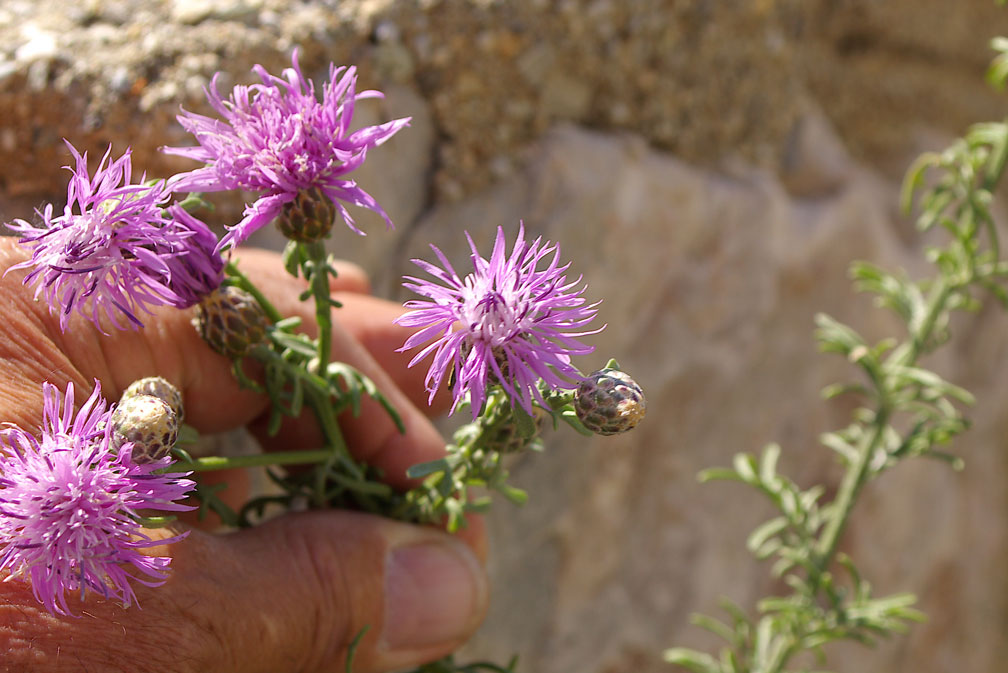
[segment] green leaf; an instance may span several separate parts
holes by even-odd
[[[451,469],[449,464],[445,457],[432,461],[416,464],[407,469],[407,476],[412,479],[419,479],[436,473],[447,472]]]
[[[756,468],[756,461],[750,454],[740,453],[734,456],[733,461],[733,466],[740,479],[748,483],[758,483]]]
[[[310,358],[316,355],[317,351],[315,346],[309,338],[302,334],[294,334],[276,329],[270,330],[270,337],[274,343],[285,349],[304,356]]]
[[[745,481],[736,471],[729,468],[708,468],[701,471],[698,475],[698,479],[702,484],[710,481],[719,480]]]
[[[162,516],[142,517],[137,517],[136,520],[143,528],[161,528],[177,520],[177,517],[173,515],[166,515]]]
[[[202,198],[202,193],[198,192],[193,192],[188,194],[186,198],[178,204],[190,214],[202,209],[212,212],[215,209],[213,204]],[[155,181],[147,181],[150,182],[157,182]]]
[[[500,493],[511,502],[517,505],[522,505],[526,504],[528,497],[527,492],[519,488],[511,486],[505,483],[494,484],[494,489]]]
[[[853,394],[866,395],[869,391],[863,384],[844,384],[836,383],[825,386],[821,391],[821,395],[824,400],[829,400],[844,394]]]
[[[291,396],[289,406],[289,414],[293,417],[298,417],[301,413],[304,400],[304,387],[300,379],[294,379],[291,383]]]
[[[919,189],[924,182],[924,174],[926,170],[936,164],[939,157],[936,153],[926,153],[917,158],[911,165],[906,174],[901,188],[900,201],[901,208],[904,213],[909,215],[912,209],[914,193]]]
[[[586,428],[577,415],[573,408],[563,409],[560,413],[560,418],[571,427],[580,434],[587,437],[594,436],[594,433]]]
[[[685,648],[671,648],[663,651],[663,657],[666,662],[681,666],[695,673],[721,673],[722,669],[718,661],[709,655],[698,651]]]
[[[777,480],[776,465],[781,452],[781,447],[775,443],[771,443],[765,447],[760,461],[759,470],[759,479],[766,484],[771,484]]]
[[[729,643],[735,643],[737,638],[737,634],[732,628],[715,618],[701,614],[693,614],[690,618],[691,623],[712,633],[719,636]]]
[[[965,462],[961,457],[943,452],[940,452],[931,450],[922,454],[924,457],[936,459],[940,460],[949,464],[954,471],[962,471],[965,467]]]
[[[179,428],[176,441],[176,445],[181,444],[186,445],[196,443],[200,438],[200,433],[193,427],[187,424],[183,423]]]
[[[780,547],[779,541],[776,546],[767,547],[767,543],[776,538],[783,532],[788,529],[789,521],[784,517],[777,517],[762,524],[753,531],[749,536],[747,540],[747,546],[750,551],[760,559],[766,558]]]
[[[353,662],[356,651],[362,640],[370,628],[369,625],[365,625],[357,634],[349,645],[347,651],[345,662],[345,673],[353,673]]]
[[[176,458],[181,461],[189,463],[194,463],[194,458],[186,450],[182,448],[177,443],[171,450],[171,454]]]
[[[893,365],[890,370],[893,375],[912,382],[926,389],[931,389],[967,404],[971,405],[975,404],[975,398],[969,391],[948,382],[935,373],[918,367]]]
[[[852,464],[856,462],[858,455],[858,450],[837,432],[828,432],[820,435],[820,442],[825,446],[835,451],[843,457],[848,464]]]
[[[520,436],[524,439],[528,440],[535,436],[537,429],[534,419],[518,404],[512,404],[512,418]]]
[[[286,245],[282,255],[282,262],[284,267],[290,275],[297,277],[300,269],[305,259],[303,250],[300,244],[290,239]]]

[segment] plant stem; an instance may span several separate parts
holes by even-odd
[[[168,470],[172,472],[185,471],[202,472],[238,468],[244,468],[271,465],[286,465],[321,463],[333,454],[330,448],[312,450],[283,452],[275,452],[236,456],[213,456],[193,459],[192,461],[181,460],[174,463]]]
[[[841,536],[857,497],[869,476],[871,461],[878,448],[891,417],[891,409],[887,399],[887,390],[880,390],[880,402],[872,423],[871,431],[860,444],[856,461],[848,466],[831,509],[831,514],[815,547],[815,565],[817,570],[810,579],[813,588],[818,589],[821,578],[831,565]],[[944,275],[939,275],[930,289],[926,313],[918,327],[910,336],[907,349],[900,354],[903,366],[912,366],[923,352],[941,314],[947,310],[947,305],[952,289]]]
[[[929,293],[928,310],[917,331],[912,337],[909,351],[907,353],[902,364],[907,365],[912,365],[922,353],[928,341],[931,337],[936,323],[940,315],[947,309],[946,304],[953,289],[944,275],[939,275]],[[965,280],[960,284],[965,285],[974,279],[970,278]]]
[[[817,572],[810,579],[814,589],[818,589],[820,579],[831,565],[840,538],[857,497],[867,479],[871,459],[877,450],[890,417],[890,413],[887,406],[877,409],[871,432],[860,445],[856,462],[848,466],[832,506],[831,515],[815,548]]]
[[[237,285],[242,289],[246,291],[254,297],[269,319],[271,323],[276,323],[283,319],[282,315],[251,281],[240,271],[234,262],[228,262],[225,268],[227,275],[238,281]]]
[[[305,261],[304,268],[310,284],[310,290],[314,300],[316,320],[318,329],[317,344],[317,373],[323,377],[331,355],[331,338],[332,332],[331,303],[329,284],[330,268],[323,242],[315,242],[298,244],[303,246]]]

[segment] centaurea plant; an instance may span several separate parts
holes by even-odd
[[[276,220],[287,210],[296,209],[304,199],[319,209],[328,200],[349,228],[361,235],[344,203],[375,211],[392,227],[390,218],[371,196],[345,176],[363,164],[368,150],[385,142],[409,123],[409,118],[396,119],[380,125],[350,131],[355,105],[360,100],[382,96],[378,91],[356,91],[356,69],[330,66],[329,79],[323,88],[321,101],[317,100],[314,83],[303,74],[295,51],[291,68],[285,69],[279,78],[257,65],[254,69],[262,83],[235,87],[227,100],[218,92],[216,75],[208,88],[208,101],[224,121],[183,110],[177,121],[199,141],[196,147],[164,148],[165,152],[201,161],[207,165],[171,178],[173,190],[193,192],[240,190],[259,192],[259,197],[246,208],[245,215],[220,242],[221,249],[241,243],[254,231]],[[324,236],[334,219],[331,215],[291,225],[281,220],[278,224],[292,239],[305,240]],[[326,230],[308,233],[308,224]]]
[[[402,346],[404,351],[431,341],[411,360],[410,367],[432,354],[433,358],[426,380],[431,401],[447,377],[453,379],[453,412],[462,402],[470,402],[473,419],[477,418],[486,400],[487,382],[499,381],[510,399],[531,415],[533,399],[543,407],[546,403],[538,387],[541,382],[549,390],[574,389],[583,377],[572,364],[572,356],[591,353],[594,349],[579,342],[579,337],[596,333],[603,328],[581,332],[595,316],[597,303],[589,304],[580,296],[585,287],[578,287],[581,277],[568,281],[565,273],[570,264],[560,265],[558,246],[538,239],[526,244],[523,225],[508,256],[503,228],[499,227],[490,259],[482,258],[468,233],[473,271],[462,279],[439,248],[431,247],[444,268],[419,259],[413,262],[439,282],[409,276],[403,286],[428,299],[408,301],[405,305],[410,311],[395,321],[402,326],[421,328]]]
[[[101,329],[103,316],[116,328],[122,329],[124,324],[138,329],[144,325],[138,316],[161,304],[186,309],[221,282],[223,264],[208,243],[217,239],[205,224],[176,205],[167,206],[172,194],[163,180],[133,182],[130,150],[112,162],[110,146],[92,177],[88,170],[86,153],[81,154],[67,141],[74,163],[66,167],[72,174],[68,187],[67,204],[61,215],[55,215],[51,204],[38,213],[42,222],[37,225],[17,218],[6,227],[20,236],[20,243],[32,250],[32,258],[8,269],[29,268],[25,283],[36,285],[35,298],[44,298],[51,311],[59,313],[61,329],[66,330],[70,315],[82,314]]]
[[[7,571],[10,578],[28,577],[37,600],[53,614],[73,615],[65,594],[96,593],[128,606],[136,601],[130,581],[156,587],[167,579],[171,557],[144,554],[145,548],[172,543],[185,536],[185,532],[169,538],[152,538],[145,533],[141,509],[168,512],[192,509],[178,502],[194,486],[184,473],[166,471],[174,461],[166,456],[156,460],[134,459],[134,443],[127,441],[114,448],[115,425],[97,380],[93,392],[75,414],[73,383],[68,384],[64,395],[50,383],[43,384],[43,422],[39,438],[17,425],[6,424],[0,432],[0,572]]]
[[[807,653],[817,656],[822,671],[823,645],[835,640],[852,640],[867,644],[906,630],[911,622],[923,619],[909,593],[876,597],[865,575],[841,549],[841,538],[864,486],[902,461],[914,457],[938,458],[961,470],[963,461],[943,447],[969,426],[960,409],[974,401],[970,393],[922,366],[921,360],[950,339],[949,318],[955,309],[978,309],[983,295],[992,296],[1008,308],[1008,261],[1002,258],[997,227],[989,208],[1008,161],[1008,122],[978,124],[944,152],[926,154],[910,169],[904,184],[903,205],[908,214],[916,205],[919,230],[943,229],[949,238],[945,246],[928,249],[927,257],[936,269],[932,277],[917,281],[861,261],[850,267],[857,289],[874,293],[878,305],[891,310],[907,324],[904,337],[869,343],[853,328],[825,315],[816,316],[817,336],[822,351],[841,355],[861,371],[859,381],[829,386],[823,396],[854,395],[862,402],[847,427],[821,435],[822,444],[835,452],[845,471],[836,493],[826,500],[824,486],[802,487],[776,470],[781,448],[773,443],[759,457],[738,453],[731,468],[708,469],[701,474],[701,480],[728,479],[750,485],[769,499],[780,514],[755,529],[748,539],[748,547],[758,559],[774,559],[771,572],[788,586],[791,592],[758,601],[755,617],[726,599],[727,622],[703,615],[695,616],[695,623],[728,641],[717,657],[685,647],[666,650],[666,660],[696,673],[779,673],[808,670]],[[1008,75],[1008,40],[993,42],[1000,54],[990,72],[992,80],[1002,88]]]
[[[37,226],[19,219],[8,226],[32,252],[26,279],[59,315],[63,330],[76,312],[102,328],[143,327],[137,314],[159,305],[194,308],[193,325],[211,348],[231,359],[237,380],[270,398],[268,433],[277,433],[284,419],[313,413],[323,436],[319,448],[301,451],[193,458],[176,440],[186,435],[181,394],[161,378],[141,379],[106,411],[97,387],[69,431],[72,389],[67,392],[62,426],[37,440],[23,429],[11,429],[7,446],[13,449],[0,471],[0,567],[30,578],[39,600],[53,613],[70,613],[63,590],[95,590],[129,603],[133,596],[128,581],[158,582],[168,561],[154,557],[144,566],[118,537],[92,536],[98,547],[79,540],[59,548],[67,560],[61,567],[34,558],[36,525],[24,523],[26,500],[17,500],[26,472],[44,462],[68,481],[63,464],[72,465],[76,479],[121,479],[110,486],[124,496],[100,506],[112,532],[121,526],[144,545],[133,507],[180,509],[173,501],[192,488],[203,513],[211,509],[227,526],[253,526],[269,508],[348,507],[411,522],[462,528],[468,513],[485,510],[489,500],[469,493],[473,486],[497,491],[520,503],[527,495],[508,484],[504,455],[540,446],[543,425],[564,423],[585,434],[612,434],[632,429],[645,413],[642,390],[610,360],[605,368],[584,376],[572,362],[594,350],[581,340],[602,330],[592,326],[600,302],[585,299],[586,284],[561,259],[559,245],[538,238],[528,243],[520,224],[509,254],[505,229],[499,227],[491,255],[483,257],[470,237],[472,271],[461,278],[443,252],[433,248],[441,266],[415,260],[434,280],[407,277],[406,287],[420,295],[398,323],[418,330],[400,350],[422,347],[410,367],[432,356],[426,384],[432,399],[441,387],[452,388],[452,413],[468,408],[472,421],[457,430],[442,459],[410,468],[418,487],[399,493],[383,482],[376,470],[351,456],[337,420],[342,412],[358,412],[364,395],[378,401],[402,431],[399,415],[368,378],[345,363],[331,361],[334,302],[328,289],[336,271],[323,243],[337,219],[362,235],[346,206],[372,210],[393,226],[384,210],[348,176],[376,148],[409,124],[408,117],[351,131],[355,102],[381,94],[357,89],[356,69],[331,67],[319,99],[296,54],[279,78],[256,65],[260,83],[220,93],[215,76],[206,94],[219,119],[183,111],[177,119],[199,144],[163,150],[205,164],[165,180],[132,182],[129,152],[109,164],[110,149],[92,176],[85,157],[68,144],[75,159],[65,213],[55,218],[49,205]],[[284,317],[234,264],[224,259],[254,231],[272,222],[289,239],[282,258],[286,272],[309,283],[302,300],[313,302],[317,336],[307,336],[296,318]],[[235,510],[216,497],[216,490],[178,477],[182,473],[266,465],[280,493],[256,497]],[[193,213],[205,204],[200,193],[228,190],[256,193],[243,216],[220,240]],[[481,661],[460,667],[449,657],[420,667],[424,673],[506,672],[515,669]],[[130,577],[87,559],[105,553],[104,559],[133,564],[149,578]],[[244,366],[247,359],[257,361],[260,376],[249,377]]]

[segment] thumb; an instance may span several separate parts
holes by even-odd
[[[10,591],[11,583],[0,585],[0,603],[21,603],[15,632],[24,652],[13,642],[13,662],[46,659],[57,665],[28,670],[81,670],[124,671],[176,671],[180,673],[343,673],[350,644],[366,630],[352,658],[354,673],[378,673],[412,667],[448,654],[465,642],[481,621],[488,601],[488,584],[480,563],[465,543],[436,529],[400,523],[369,515],[338,511],[316,511],[283,516],[254,528],[220,536],[193,531],[186,539],[156,552],[172,554],[172,574],[167,584],[151,589],[136,587],[141,608],[124,609],[112,603],[89,599],[79,618],[54,619],[33,604],[30,590]]]
[[[360,673],[395,670],[438,658],[458,648],[481,621],[487,602],[487,581],[478,560],[464,543],[436,529],[404,524],[372,516],[345,512],[311,512],[280,517],[257,528],[213,540],[210,559],[197,558],[196,576],[202,575],[210,564],[216,566],[207,579],[218,584],[215,612],[237,671],[276,673],[280,671],[343,672],[350,643],[363,631],[367,631],[354,655],[354,670]],[[185,581],[191,564],[178,567],[174,579]],[[222,565],[222,553],[229,566]]]

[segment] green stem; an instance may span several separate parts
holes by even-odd
[[[1008,140],[1002,139],[1003,140],[993,146],[994,152],[988,161],[982,183],[984,189],[989,192],[993,193],[1000,181],[1008,161]]]
[[[181,460],[174,463],[166,470],[171,472],[186,471],[200,472],[239,468],[245,468],[272,465],[284,465],[309,464],[322,462],[333,455],[330,448],[311,450],[283,452],[275,452],[236,456],[215,456],[196,458],[191,461]]]
[[[904,364],[912,365],[924,351],[927,342],[931,337],[936,323],[939,317],[946,309],[946,303],[953,289],[944,275],[940,275],[932,286],[929,295],[928,310],[924,317],[915,334],[912,335],[910,348],[905,357]],[[965,279],[964,285],[973,279]]]
[[[332,328],[331,308],[332,304],[330,294],[329,281],[330,267],[328,261],[328,256],[324,246],[321,242],[302,243],[305,258],[304,271],[310,283],[310,291],[314,301],[316,321],[318,327],[317,346],[318,355],[317,370],[319,375],[323,377],[330,360]]]
[[[248,277],[243,274],[233,262],[228,262],[225,268],[226,274],[237,281],[237,285],[254,297],[268,317],[271,323],[276,323],[283,319],[282,315],[251,281]]]
[[[813,588],[817,589],[823,573],[827,571],[832,562],[840,538],[857,497],[867,479],[871,459],[877,450],[890,417],[889,407],[881,407],[876,413],[871,432],[860,445],[856,462],[848,467],[833,503],[831,515],[815,548],[817,573],[811,578]]]
[[[891,408],[886,400],[887,392],[883,387],[879,389],[881,401],[875,413],[870,432],[860,444],[856,461],[849,465],[832,505],[829,519],[826,524],[815,548],[815,564],[818,571],[810,579],[813,589],[817,590],[822,576],[832,564],[836,549],[858,495],[869,477],[871,461],[878,448],[891,417]],[[946,309],[946,305],[952,290],[944,276],[939,276],[930,290],[927,311],[918,327],[910,337],[908,348],[901,354],[902,366],[912,366],[923,352],[939,318]]]

